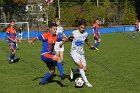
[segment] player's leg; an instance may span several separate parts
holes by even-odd
[[[62,42],[56,42],[55,47],[54,45],[55,54],[59,56],[62,60],[63,61],[64,50],[64,46],[60,47],[59,44]]]
[[[55,54],[58,56],[60,56],[60,51],[59,42],[56,42],[54,48]]]
[[[101,39],[102,38],[98,37],[96,48],[98,48],[99,45],[101,41]]]
[[[44,77],[40,82],[39,84],[41,85],[45,85],[50,78],[52,77],[55,71],[55,64],[53,60],[47,58],[45,55],[41,55],[41,59],[46,63],[48,68],[49,68],[49,72],[46,73]]]
[[[55,55],[53,56],[53,60],[57,62],[57,67],[59,71],[61,78],[61,79],[65,79],[64,73],[64,69],[62,64],[62,60],[59,56]]]
[[[10,46],[10,48],[12,52],[11,53],[8,61],[10,62],[8,63],[13,62],[15,56],[16,50],[16,44],[11,43]]]
[[[80,73],[85,83],[88,87],[92,87],[93,86],[89,83],[85,74],[86,66],[86,61],[84,56],[83,55],[75,54],[77,53],[72,53],[71,55],[75,63],[78,67]],[[75,70],[77,70],[76,68]],[[71,78],[71,75],[70,76]]]
[[[61,49],[60,47],[60,57],[62,60],[63,62],[64,52],[64,47],[63,45]]]
[[[92,86],[87,79],[86,74],[85,76],[86,67],[86,63],[85,56],[83,55],[81,55],[81,62],[83,66],[82,70],[80,67],[80,72],[82,77],[85,82],[85,85],[89,87],[93,87]]]
[[[97,39],[95,35],[94,38],[94,43],[93,45],[96,49],[97,45]]]
[[[87,77],[86,77],[83,64],[79,61],[80,62],[75,62],[79,68],[80,73],[85,83],[85,85],[89,86],[87,87],[92,87],[92,86],[87,79]]]

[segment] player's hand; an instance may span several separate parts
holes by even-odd
[[[33,41],[31,40],[28,41],[29,44],[33,44]]]
[[[16,38],[15,40],[12,40],[12,42],[16,43],[17,42]]]
[[[59,44],[59,47],[62,48],[63,44]]]
[[[90,49],[95,49],[95,47],[94,46],[90,46]]]

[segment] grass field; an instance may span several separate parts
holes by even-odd
[[[0,41],[0,93],[140,93],[140,36],[137,35],[135,39],[130,38],[130,33],[114,33],[110,34],[103,34],[102,37],[102,42],[99,48],[100,50],[101,51],[96,51],[90,50],[85,44],[86,58],[88,67],[87,76],[90,82],[94,86],[93,88],[89,88],[85,86],[82,88],[75,88],[74,86],[74,82],[71,82],[67,79],[64,80],[66,85],[69,85],[66,87],[60,87],[60,85],[55,82],[61,79],[58,76],[54,77],[54,82],[52,82],[44,86],[41,86],[38,84],[41,79],[48,70],[46,66],[41,60],[40,58],[41,42],[37,41],[36,41],[34,45],[29,45],[26,40],[21,43],[23,44],[19,44],[19,51],[18,49],[16,58],[20,58],[21,59],[17,62],[12,64],[8,64],[7,59],[9,55],[10,50],[8,45],[6,41]],[[69,75],[70,73],[69,69],[75,67],[75,66],[69,54],[71,43],[66,43],[65,46],[65,51],[64,62],[63,62],[66,75]],[[91,36],[90,36],[90,42],[92,45],[93,41],[93,37]],[[59,75],[59,74],[56,67],[56,74]]]

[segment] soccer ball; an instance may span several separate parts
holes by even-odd
[[[84,83],[84,81],[82,77],[79,77],[75,79],[75,87],[83,87]]]

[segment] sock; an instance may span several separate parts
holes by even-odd
[[[97,42],[96,48],[98,48],[98,47],[100,43],[101,42]]]
[[[79,68],[74,68],[76,69],[72,69],[73,73],[78,73],[79,72]]]
[[[98,48],[97,47],[97,43],[94,43],[94,47]]]
[[[45,84],[47,81],[52,75],[52,74],[48,72],[47,74],[46,72],[46,74],[42,80],[41,79],[41,83]]]
[[[85,73],[83,69],[79,69],[80,71],[80,73],[84,81],[84,82],[88,82],[87,78],[86,77]]]
[[[10,55],[10,59],[12,59],[13,61],[14,57],[14,54],[11,53]]]
[[[63,67],[62,62],[58,62],[57,65],[60,75],[63,76],[64,75],[64,71]]]

